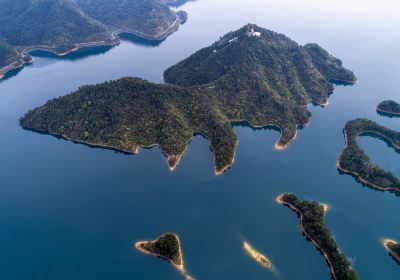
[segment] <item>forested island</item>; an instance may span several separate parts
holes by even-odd
[[[377,107],[377,112],[388,116],[400,116],[400,104],[392,100],[388,100],[381,102]]]
[[[337,163],[337,168],[344,173],[348,173],[354,176],[363,183],[369,186],[380,190],[389,191],[400,191],[400,180],[390,172],[384,170],[373,164],[357,143],[357,137],[363,135],[369,135],[381,138],[390,146],[394,148],[395,150],[400,151],[400,133],[382,126],[372,121],[365,119],[357,119],[347,123],[344,129],[345,144],[345,148],[341,154]]]
[[[179,25],[187,20],[186,12],[175,12],[166,5],[157,0],[130,0],[126,1],[114,0],[2,0],[0,4],[0,40],[8,43],[0,43],[0,77],[11,70],[23,66],[26,61],[30,61],[29,52],[36,50],[46,51],[62,56],[80,48],[117,45],[120,41],[118,35],[122,33],[130,33],[148,40],[162,40],[178,29]],[[9,60],[10,56],[1,55],[3,53],[10,53],[10,47],[21,55]]]
[[[355,280],[359,278],[352,268],[351,264],[345,255],[340,251],[332,237],[332,235],[329,230],[324,221],[324,206],[315,201],[311,202],[305,201],[300,201],[294,194],[283,194],[277,198],[277,202],[286,206],[287,206],[296,212],[300,218],[301,229],[304,234],[324,256],[329,266],[332,277],[336,280]]]
[[[385,241],[384,239],[384,246],[391,256],[395,259],[398,264],[400,264],[400,244],[396,241],[390,239],[386,239]]]
[[[141,147],[150,147],[159,146],[168,159],[169,169],[174,170],[185,152],[188,144],[194,135],[200,134],[210,141],[214,157],[216,175],[227,170],[234,162],[237,139],[232,127],[232,122],[245,122],[254,127],[277,127],[282,133],[276,145],[277,149],[284,149],[297,136],[297,128],[308,124],[311,114],[305,106],[311,101],[315,104],[326,104],[328,96],[334,91],[331,79],[356,82],[356,78],[352,72],[344,68],[340,60],[330,55],[316,44],[300,45],[283,35],[249,24],[238,30],[224,36],[214,44],[197,52],[188,58],[166,70],[164,74],[165,84],[156,84],[137,78],[125,78],[96,85],[83,86],[76,91],[66,96],[51,100],[44,105],[27,113],[19,122],[25,128],[60,136],[74,141],[102,147],[108,147],[130,153],[137,153]]]
[[[179,238],[176,234],[170,233],[166,233],[154,241],[143,241],[135,243],[135,248],[144,253],[159,257],[168,261],[181,272],[184,274],[187,280],[193,279],[185,273],[185,269],[184,265],[182,252],[181,245]]]

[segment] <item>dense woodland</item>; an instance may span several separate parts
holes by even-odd
[[[357,119],[347,123],[344,129],[347,141],[347,145],[339,158],[339,162],[340,168],[358,176],[367,182],[372,186],[377,186],[383,189],[395,189],[400,190],[400,180],[390,172],[384,170],[373,164],[357,143],[357,137],[364,134],[375,136],[382,138],[392,147],[397,150],[399,150],[400,144],[400,133],[382,126],[372,121],[365,119]]]
[[[0,63],[0,68],[2,68],[2,67],[10,64],[20,59],[20,55],[18,51],[13,47],[5,41],[0,39],[0,62],[4,62],[2,63]]]
[[[400,245],[399,243],[389,242],[387,245],[387,246],[390,250],[392,254],[394,254],[397,259],[400,258]]]
[[[161,40],[177,29],[180,23],[186,20],[186,14],[182,12],[175,13],[166,5],[156,0],[45,0],[1,0],[0,5],[0,39],[7,41],[9,44],[20,48],[36,46],[45,46],[55,52],[62,53],[72,50],[77,43],[100,42],[110,42],[116,38],[110,32],[121,30],[146,38]],[[0,58],[0,68],[7,63]],[[4,48],[0,43],[0,49]]]
[[[312,59],[307,50],[285,36],[253,25],[247,25],[239,30],[226,35],[210,47],[201,50],[182,62],[165,71],[164,77],[167,84],[158,85],[136,78],[126,78],[93,86],[84,86],[72,94],[50,101],[43,106],[26,114],[21,120],[22,127],[38,130],[65,137],[76,141],[112,147],[129,152],[136,152],[139,147],[158,145],[168,157],[170,167],[174,167],[194,134],[200,134],[210,140],[215,159],[215,166],[217,174],[223,171],[233,162],[237,140],[230,123],[237,121],[245,121],[254,126],[265,126],[272,125],[280,128],[281,134],[279,145],[285,146],[295,138],[297,126],[307,125],[310,115],[305,106],[311,98],[315,103],[324,102],[334,88],[329,82],[331,76],[324,76],[312,62],[317,56]],[[333,76],[334,69],[339,69],[334,78],[355,79],[352,73],[341,66],[330,67]],[[324,64],[336,64],[338,60],[329,55],[320,55],[319,67]]]
[[[142,248],[153,254],[158,255],[172,262],[177,265],[182,265],[182,259],[179,246],[180,246],[178,238],[175,234],[169,233],[165,233],[167,234],[162,235],[159,239],[155,241],[142,244]]]
[[[281,197],[283,202],[295,208],[301,216],[301,223],[304,231],[311,239],[317,243],[319,248],[327,255],[332,265],[331,269],[334,271],[334,280],[355,280],[359,278],[353,270],[350,263],[345,255],[340,250],[334,240],[327,226],[324,221],[324,210],[322,205],[315,201],[311,202],[305,201],[300,201],[294,194],[286,194]]]
[[[381,102],[377,107],[377,111],[389,114],[400,115],[400,104],[392,100],[388,100]]]

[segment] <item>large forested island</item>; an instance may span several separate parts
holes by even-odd
[[[369,135],[381,138],[390,146],[399,151],[400,149],[400,132],[395,131],[384,127],[372,121],[365,119],[357,119],[347,123],[344,129],[345,147],[337,163],[337,167],[340,171],[351,174],[357,178],[363,183],[371,187],[382,190],[396,191],[400,191],[400,180],[390,172],[385,171],[374,164],[370,162],[369,158],[357,144],[357,137],[361,135]]]
[[[234,161],[237,138],[232,128],[232,123],[245,122],[254,127],[274,126],[280,129],[281,136],[275,147],[282,149],[295,139],[298,127],[307,125],[311,115],[306,106],[310,101],[316,104],[325,104],[329,95],[334,90],[331,80],[351,82],[355,82],[356,78],[352,72],[344,68],[340,60],[330,55],[316,44],[300,45],[283,35],[252,25],[247,25],[242,28],[226,35],[209,47],[203,49],[164,72],[165,84],[156,84],[137,78],[125,78],[96,85],[84,86],[71,94],[50,101],[43,106],[29,112],[19,122],[25,128],[53,134],[78,142],[99,146],[109,147],[130,153],[137,153],[140,147],[159,146],[168,159],[169,166],[172,171],[179,162],[193,136],[199,134],[210,140],[214,156],[216,173],[220,174],[230,167]]]
[[[400,116],[400,104],[392,100],[388,100],[381,102],[377,107],[378,114],[379,113],[389,116]]]
[[[181,245],[179,238],[176,234],[170,233],[166,233],[160,237],[156,240],[152,241],[141,241],[135,243],[135,248],[144,253],[148,254],[165,259],[169,262],[181,272],[184,274],[187,280],[191,280],[191,277],[185,273],[185,269],[184,265],[182,252]]]
[[[29,60],[29,51],[40,50],[52,52],[58,55],[64,55],[74,50],[85,47],[92,47],[114,45],[119,43],[118,34],[123,33],[130,33],[149,40],[162,40],[176,30],[182,22],[186,21],[187,15],[183,12],[175,12],[166,5],[157,0],[28,0],[2,0],[0,4],[0,40],[7,42],[7,46],[0,42],[0,76],[11,70],[23,66],[24,62]],[[1,53],[9,53],[10,46],[24,57],[16,56],[12,61],[9,57],[4,57]]]
[[[352,268],[350,263],[345,255],[340,251],[332,237],[332,235],[329,230],[324,221],[324,206],[315,201],[311,202],[305,201],[300,201],[294,194],[283,194],[277,198],[277,202],[287,206],[294,210],[300,217],[301,230],[304,234],[323,254],[329,266],[332,277],[336,280],[355,280],[359,278]]]

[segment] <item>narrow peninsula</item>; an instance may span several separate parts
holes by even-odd
[[[166,233],[160,237],[156,240],[152,241],[141,241],[135,243],[135,248],[143,253],[152,255],[166,260],[170,263],[176,268],[184,275],[186,280],[192,280],[192,278],[186,274],[184,265],[182,252],[181,245],[179,237],[175,234],[171,233]]]
[[[300,218],[300,226],[303,233],[324,256],[330,268],[331,274],[334,280],[355,280],[359,278],[352,268],[350,263],[345,255],[340,251],[332,237],[332,235],[329,230],[324,221],[325,207],[317,202],[300,201],[294,194],[284,194],[277,197],[277,202],[290,208],[298,214]]]
[[[177,30],[181,24],[187,20],[187,14],[182,11],[175,11],[158,0],[132,0],[128,1],[112,0],[1,0],[0,4],[0,39],[7,44],[0,42],[0,78],[4,77],[6,73],[17,68],[21,68],[32,60],[29,53],[36,50],[48,52],[61,56],[82,48],[109,46],[120,44],[119,33],[129,33],[144,39],[154,41],[161,41]]]
[[[268,258],[259,252],[251,246],[248,242],[244,241],[243,243],[243,247],[248,254],[253,259],[263,267],[269,269],[273,268],[272,267],[272,264]]]
[[[397,241],[389,239],[385,239],[383,243],[385,248],[389,253],[396,261],[399,265],[400,263],[400,245]]]
[[[400,151],[400,132],[395,131],[382,126],[370,120],[364,119],[357,119],[347,123],[344,129],[345,147],[337,163],[337,168],[342,172],[353,175],[356,178],[363,183],[373,188],[385,191],[400,191],[400,180],[391,173],[380,168],[371,162],[369,158],[359,146],[357,142],[358,136],[369,135],[383,139],[388,145],[397,151]]]
[[[400,104],[392,100],[388,100],[381,102],[377,107],[377,112],[383,115],[391,117],[400,117]]]
[[[95,146],[112,148],[130,153],[137,153],[140,148],[159,146],[167,158],[170,170],[174,170],[185,152],[189,143],[194,135],[201,135],[210,141],[215,163],[215,172],[218,176],[233,165],[238,141],[231,124],[242,121],[253,127],[276,127],[282,132],[275,148],[284,149],[296,138],[297,128],[305,126],[309,123],[311,115],[306,106],[310,101],[316,104],[324,104],[334,89],[331,80],[356,81],[354,74],[343,67],[340,60],[330,55],[316,44],[300,45],[283,35],[250,24],[224,36],[217,42],[203,49],[168,69],[164,73],[165,84],[156,84],[137,78],[125,78],[96,85],[83,86],[71,94],[49,101],[44,105],[27,113],[19,122],[25,128],[63,137],[70,140]]]

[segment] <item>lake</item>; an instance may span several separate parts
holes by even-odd
[[[300,199],[317,200],[331,205],[326,220],[339,246],[352,262],[361,279],[400,280],[400,269],[380,243],[386,236],[400,241],[400,226],[397,216],[400,210],[400,198],[394,194],[373,190],[358,183],[351,176],[339,174],[335,167],[336,161],[344,145],[342,130],[347,121],[359,117],[366,117],[393,129],[400,130],[400,119],[379,116],[374,109],[384,99],[400,100],[399,80],[400,74],[399,4],[395,1],[333,1],[255,0],[241,1],[219,0],[198,0],[179,7],[189,13],[189,21],[161,44],[148,44],[126,36],[118,47],[95,50],[82,50],[61,59],[41,52],[34,55],[34,63],[0,82],[0,278],[5,280],[136,279],[184,279],[168,262],[138,253],[133,247],[135,241],[155,238],[167,231],[176,232],[181,237],[185,264],[190,275],[197,279],[330,279],[329,270],[322,255],[301,234],[296,213],[275,203],[275,197],[284,192],[294,192]],[[215,177],[209,144],[204,138],[195,137],[175,173],[169,173],[165,159],[159,149],[141,150],[139,155],[131,156],[109,150],[87,147],[50,136],[23,130],[18,124],[19,118],[27,111],[43,104],[49,99],[67,94],[82,85],[128,76],[136,76],[160,83],[163,70],[213,42],[226,33],[239,28],[249,22],[285,34],[301,44],[315,42],[343,61],[345,66],[354,71],[360,81],[354,86],[337,86],[327,108],[309,106],[313,116],[309,127],[300,130],[297,140],[286,151],[280,152],[273,148],[280,134],[273,130],[255,130],[245,127],[235,127],[239,142],[235,166],[222,176]],[[362,136],[358,142],[374,162],[400,176],[399,156],[381,140]],[[274,271],[265,270],[251,259],[241,247],[244,239],[270,259],[275,267]]]

